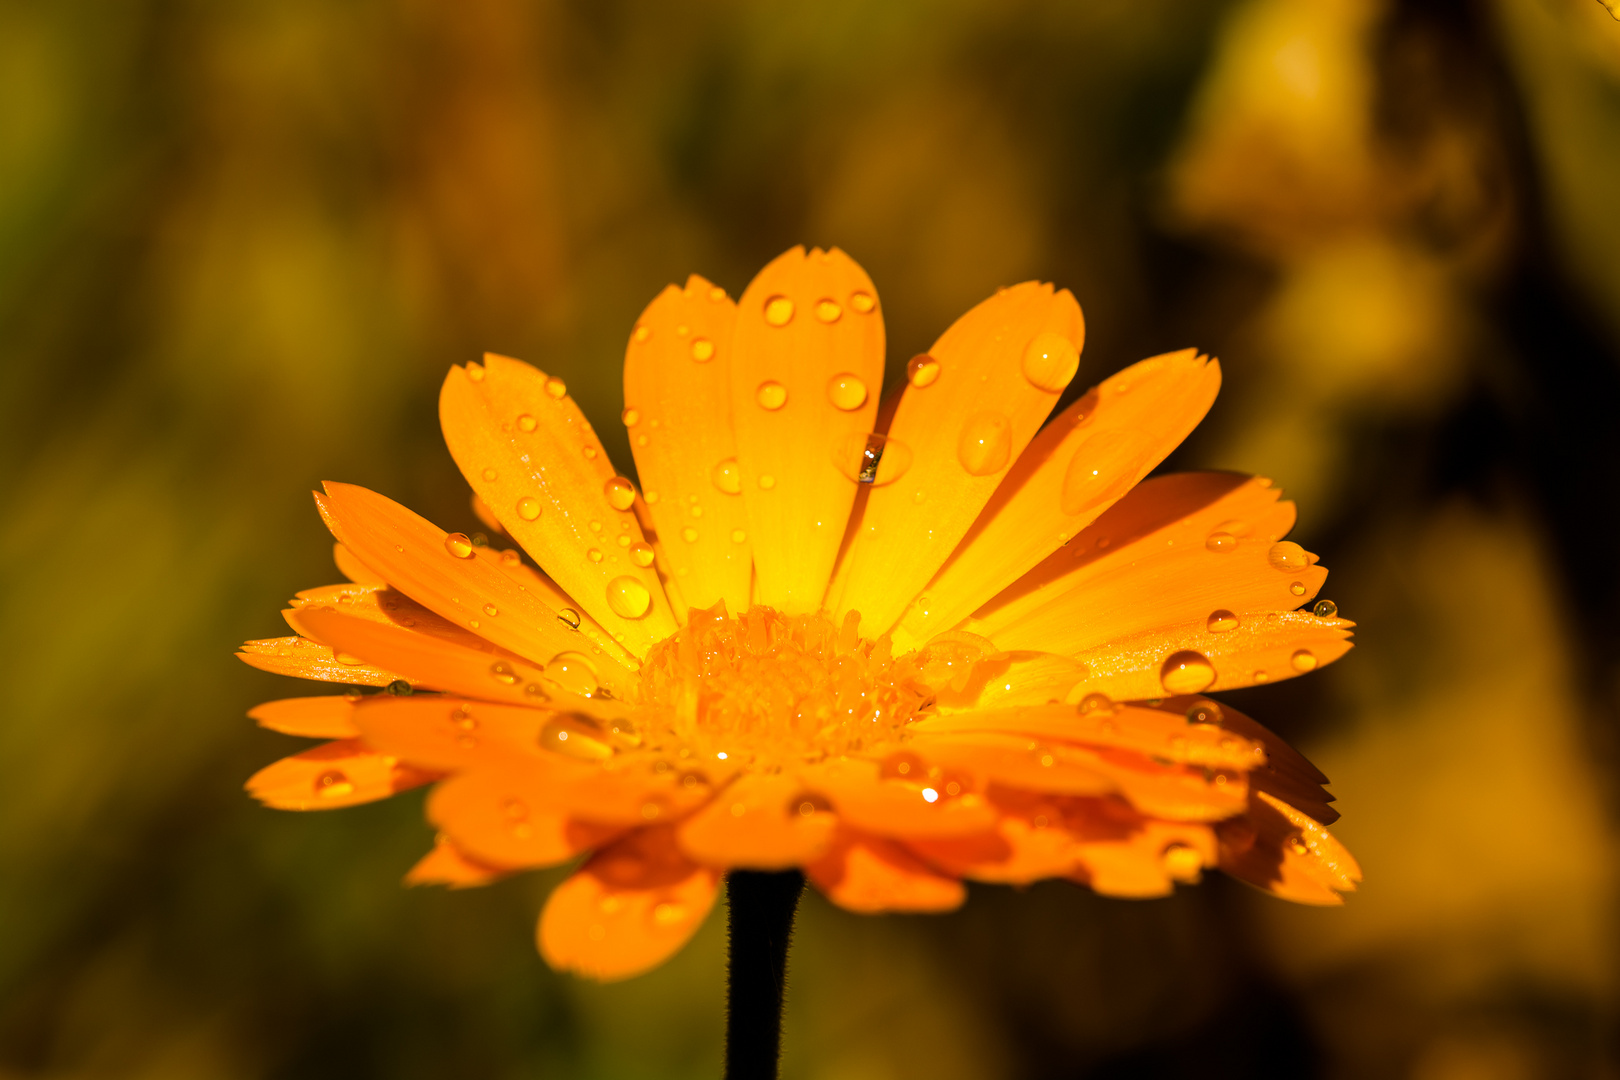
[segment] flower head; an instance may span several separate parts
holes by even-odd
[[[843,252],[793,249],[764,268],[737,302],[698,276],[657,296],[629,335],[624,416],[643,489],[617,474],[561,380],[501,355],[451,370],[440,397],[443,433],[489,527],[518,546],[500,550],[443,530],[376,492],[331,482],[316,497],[348,583],[302,592],[284,615],[297,636],[247,643],[242,658],[268,671],[389,691],[287,699],[253,710],[265,727],[332,740],[264,768],[248,785],[266,804],[295,810],[349,806],[433,782],[426,810],[440,837],[407,880],[474,886],[514,871],[589,857],[552,895],[539,922],[539,946],[551,964],[605,979],[640,973],[677,950],[704,919],[727,869],[800,867],[833,901],[856,911],[943,911],[963,902],[963,879],[1014,883],[1061,876],[1114,896],[1158,896],[1217,867],[1289,900],[1332,904],[1360,878],[1354,861],[1323,827],[1334,819],[1322,775],[1271,733],[1202,693],[1292,677],[1340,657],[1349,629],[1326,601],[1307,611],[1327,572],[1285,536],[1295,515],[1267,481],[1216,472],[1146,477],[1204,416],[1219,387],[1219,365],[1191,350],[1150,358],[1112,377],[1048,420],[1078,366],[1084,322],[1071,294],[1032,282],[1002,290],[967,313],[908,366],[904,391],[880,407],[885,335],[876,289]]]

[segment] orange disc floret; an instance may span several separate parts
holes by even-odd
[[[494,551],[361,487],[330,483],[316,497],[347,584],[301,592],[283,615],[295,635],[246,643],[242,659],[271,672],[351,686],[347,694],[266,702],[251,714],[273,731],[330,740],[264,768],[248,782],[254,796],[281,809],[340,808],[426,784],[434,844],[405,880],[460,888],[585,857],[545,907],[537,940],[549,963],[599,979],[627,977],[663,961],[700,926],[727,871],[799,868],[833,901],[854,911],[943,911],[961,904],[966,880],[1019,884],[1055,876],[1119,898],[1161,896],[1215,868],[1291,901],[1331,905],[1360,880],[1354,859],[1325,828],[1336,819],[1322,774],[1272,733],[1204,693],[1300,676],[1343,656],[1352,626],[1317,597],[1327,571],[1291,540],[1294,510],[1265,479],[1201,472],[1143,479],[1203,417],[1219,386],[1219,364],[1191,350],[1154,357],[1105,380],[1054,419],[1048,414],[1078,367],[1085,326],[1072,295],[1034,282],[1001,291],[970,311],[912,366],[900,399],[881,410],[883,312],[872,282],[843,252],[795,249],[771,264],[737,301],[699,277],[659,294],[629,334],[624,420],[645,491],[618,474],[561,380],[505,356],[453,369],[441,397],[441,423],[485,526],[522,548]]]

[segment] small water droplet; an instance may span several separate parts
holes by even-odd
[[[636,426],[640,420],[640,413],[635,407],[626,407],[621,414],[621,419],[624,425],[628,428]]]
[[[1338,611],[1337,605],[1332,601],[1327,599],[1317,600],[1311,611],[1315,616],[1325,619],[1334,617]]]
[[[711,480],[716,488],[729,495],[739,495],[742,488],[740,468],[735,458],[727,458],[717,463],[710,472]]]
[[[827,385],[828,400],[837,408],[843,411],[852,411],[860,408],[866,402],[868,395],[867,386],[853,374],[843,373],[832,376]]]
[[[690,347],[691,358],[697,363],[706,363],[713,359],[715,352],[715,344],[707,338],[698,337],[693,340]]]
[[[492,467],[487,467],[482,470],[482,476],[485,481],[495,481],[498,476],[497,470]]]
[[[1010,421],[1000,412],[984,411],[970,416],[964,424],[958,438],[957,453],[959,462],[970,475],[985,476],[1001,471],[1009,461],[1011,449]]]
[[[1262,669],[1257,669],[1252,673],[1251,678],[1253,682],[1257,684],[1269,681],[1269,673]]]
[[[1206,701],[1193,704],[1187,711],[1186,716],[1188,721],[1193,724],[1218,725],[1221,721],[1221,712],[1218,705],[1213,702]]]
[[[598,563],[602,562],[604,557],[602,553],[599,549],[594,548],[587,550],[587,558],[593,563]]]
[[[457,532],[448,534],[444,541],[445,549],[453,556],[459,559],[468,559],[474,557],[475,549],[469,537],[465,534]]]
[[[314,788],[317,795],[322,798],[334,799],[352,794],[355,789],[354,785],[341,770],[329,770],[322,773],[315,779]]]
[[[571,629],[577,630],[581,624],[581,618],[578,612],[570,608],[563,608],[558,613],[558,619],[565,624]]]
[[[755,395],[757,404],[762,408],[768,411],[775,411],[781,409],[786,403],[788,396],[788,391],[781,383],[773,381],[767,381],[759,384]]]
[[[701,518],[703,515],[703,508],[700,506],[694,505],[690,507],[690,515],[695,518]]]
[[[698,531],[694,528],[689,526],[682,529],[682,536],[684,540],[690,543],[698,541]]]
[[[867,434],[856,431],[846,434],[834,446],[832,460],[839,472],[850,480],[879,487],[892,483],[908,471],[913,461],[912,449],[903,441],[876,434]]]
[[[1228,552],[1235,551],[1239,545],[1238,538],[1229,533],[1217,531],[1209,534],[1205,541],[1205,545],[1208,550],[1218,552]]]
[[[537,427],[537,421],[532,415],[526,414],[522,414],[517,419],[517,424],[520,430],[524,432],[533,432]]]
[[[639,567],[647,567],[652,565],[655,560],[655,552],[653,548],[644,542],[638,542],[631,545],[629,552],[631,560]]]
[[[1294,835],[1289,838],[1287,842],[1288,851],[1298,856],[1305,856],[1309,851],[1309,846],[1302,837],[1298,835]]]
[[[793,301],[785,296],[775,295],[766,300],[763,310],[765,320],[770,326],[781,327],[786,325],[792,320],[795,310]]]
[[[490,666],[490,673],[497,682],[507,686],[516,685],[520,680],[518,676],[510,663],[505,661],[497,661]]]
[[[339,664],[346,666],[360,666],[366,662],[361,658],[352,654],[338,651],[334,651],[334,660]]]
[[[1303,596],[1307,591],[1306,586],[1301,582],[1296,581],[1290,584],[1290,592],[1296,596]]]
[[[408,681],[400,679],[391,681],[385,688],[385,692],[390,695],[397,696],[410,696],[413,692],[413,687]]]
[[[651,335],[651,329],[644,325],[638,325],[635,329],[632,336],[633,340],[637,343],[645,343]]]
[[[654,924],[659,927],[666,928],[672,927],[686,921],[688,917],[688,909],[686,905],[671,901],[665,901],[654,906],[651,913]]]
[[[818,320],[823,323],[830,324],[836,322],[842,315],[842,307],[835,301],[824,298],[816,304],[816,315]]]
[[[498,610],[496,606],[492,604],[486,604],[483,609],[486,615],[493,617],[498,616]]]
[[[638,619],[646,615],[651,606],[652,596],[647,587],[635,577],[625,575],[613,579],[607,585],[607,601],[612,610],[621,617],[629,619]]]
[[[595,733],[582,722],[568,717],[557,717],[548,722],[542,729],[539,738],[539,743],[543,748],[585,761],[602,761],[612,756],[613,750],[609,745],[595,737]]]
[[[470,540],[475,548],[487,548],[489,543],[488,538],[483,532],[476,532],[470,535]]]
[[[717,286],[710,288],[709,295],[710,300],[716,302],[723,301],[726,297],[726,293],[723,288]]]
[[[593,533],[601,534],[603,527],[601,521],[593,521],[588,522],[588,526]]]
[[[1161,667],[1160,676],[1161,683],[1167,692],[1178,695],[1183,694],[1198,693],[1206,689],[1215,681],[1216,673],[1212,664],[1203,654],[1190,650],[1184,650],[1171,654]]]
[[[541,503],[535,498],[528,495],[519,499],[516,504],[516,510],[519,517],[526,521],[534,521],[541,515]]]
[[[1299,544],[1289,541],[1282,541],[1272,545],[1268,552],[1268,560],[1271,566],[1282,571],[1292,571],[1302,569],[1309,565],[1309,556]]]
[[[508,566],[516,566],[521,565],[521,556],[517,550],[513,549],[506,549],[501,552],[500,557],[502,564]]]
[[[875,297],[864,291],[856,291],[850,295],[850,305],[855,311],[863,314],[870,313],[876,306]]]
[[[758,483],[761,490],[772,490],[776,485],[776,481],[773,475],[768,474],[764,474],[759,477]]]
[[[567,395],[567,388],[564,381],[554,376],[548,377],[544,385],[546,393],[554,399],[560,399]]]
[[[1240,623],[1238,618],[1233,612],[1223,609],[1218,609],[1210,614],[1205,624],[1210,633],[1224,633],[1237,628]]]
[[[1022,371],[1026,379],[1038,389],[1051,393],[1062,393],[1078,370],[1079,354],[1073,343],[1061,334],[1048,331],[1036,335],[1026,347],[1022,360]]]
[[[593,445],[588,444],[582,447],[582,454],[586,460],[595,460],[599,455],[598,449]]]
[[[635,491],[633,486],[626,478],[615,476],[604,483],[604,493],[609,503],[615,510],[624,511],[631,509],[635,500]]]
[[[915,356],[908,362],[907,369],[908,383],[912,386],[921,389],[932,385],[938,379],[942,369],[938,361],[926,353]]]
[[[647,491],[643,493],[643,499],[649,506],[657,504],[661,498],[656,491]]]
[[[481,366],[470,363],[466,367],[466,373],[468,378],[474,382],[482,382],[485,377],[485,370]]]
[[[1299,649],[1291,655],[1291,664],[1294,670],[1301,672],[1309,672],[1318,666],[1318,658],[1308,649]]]
[[[1108,695],[1101,693],[1092,693],[1084,696],[1079,703],[1079,711],[1083,714],[1102,712],[1112,712],[1115,708],[1114,703]]]
[[[746,532],[741,529],[735,529],[731,534],[731,538],[734,543],[740,544],[746,542]]]

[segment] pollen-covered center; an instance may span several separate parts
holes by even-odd
[[[723,605],[691,612],[687,626],[653,648],[642,667],[640,728],[652,742],[676,743],[699,754],[740,763],[800,760],[878,749],[898,741],[902,729],[931,695],[912,656],[892,657],[888,638],[861,639],[858,615],[851,613],[839,627],[824,613],[790,616],[760,605],[737,617],[727,616]]]

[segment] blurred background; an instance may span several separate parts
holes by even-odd
[[[1436,1080],[1620,1076],[1616,789],[1620,688],[1620,24],[1595,0],[887,0],[665,0],[0,1],[0,673],[0,1078],[715,1077],[722,1029],[723,912],[666,968],[612,987],[555,976],[534,954],[532,922],[555,873],[458,894],[398,885],[430,838],[418,793],[340,813],[302,816],[257,808],[240,785],[294,741],[254,729],[244,710],[293,687],[231,658],[239,640],[280,634],[284,598],[337,577],[307,491],[325,477],[370,485],[453,529],[477,527],[435,421],[442,372],[491,348],[563,376],[628,472],[618,365],[632,320],[660,287],[697,270],[737,294],[763,262],[794,243],[840,245],[865,265],[883,293],[892,378],[960,312],[1001,285],[1038,277],[1072,288],[1088,315],[1081,384],[1159,351],[1195,344],[1222,357],[1224,396],[1171,465],[1261,472],[1300,503],[1299,538],[1334,570],[1326,592],[1359,624],[1357,650],[1322,674],[1230,698],[1304,748],[1331,776],[1368,881],[1343,910],[1295,909],[1219,877],[1160,902],[1102,901],[1076,887],[979,888],[949,917],[858,917],[806,899],[793,960],[784,1072],[792,1080],[1114,1077],[1407,1077]]]

